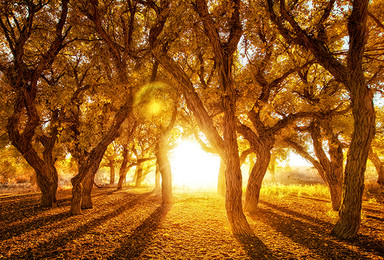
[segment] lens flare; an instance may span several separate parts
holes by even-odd
[[[148,114],[154,116],[158,115],[162,110],[162,105],[160,101],[156,100],[151,100],[151,101],[148,105]]]

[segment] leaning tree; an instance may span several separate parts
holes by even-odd
[[[41,198],[41,205],[51,207],[56,200],[56,193],[58,185],[58,176],[55,164],[54,149],[58,136],[59,127],[60,107],[50,106],[39,103],[50,100],[48,96],[42,97],[42,91],[57,84],[57,78],[50,77],[49,70],[53,65],[59,54],[69,43],[68,37],[71,27],[67,22],[69,0],[60,1],[2,1],[0,5],[0,27],[2,51],[0,63],[0,70],[5,79],[6,84],[10,86],[11,93],[10,100],[13,105],[13,110],[7,121],[7,130],[9,139],[35,171],[38,185],[42,193]],[[55,91],[48,91],[53,95]]]
[[[342,83],[348,91],[350,95],[354,125],[351,144],[348,151],[343,188],[342,205],[340,209],[340,217],[333,229],[332,233],[338,237],[347,239],[356,236],[361,222],[361,214],[362,198],[364,187],[364,174],[370,145],[375,133],[375,116],[373,102],[373,91],[369,88],[364,72],[363,64],[365,47],[368,39],[368,30],[367,25],[369,0],[355,0],[350,2],[342,2],[343,9],[339,7],[334,0],[328,1],[311,2],[311,8],[308,10],[308,2],[295,2],[288,5],[285,0],[274,1],[266,0],[266,5],[270,18],[286,41],[301,47],[311,52],[315,59],[326,69],[330,72],[337,81]],[[347,47],[347,52],[340,52],[340,44],[336,45],[334,39],[338,39],[340,34],[344,34],[348,40],[342,47]],[[346,56],[337,56],[341,54]]]

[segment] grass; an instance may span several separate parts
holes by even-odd
[[[260,193],[260,195],[264,196],[272,195],[282,197],[286,196],[311,197],[329,199],[329,190],[327,186],[321,184],[309,185],[294,184],[290,185],[276,184],[267,184],[262,186]]]
[[[265,196],[272,195],[280,197],[288,196],[307,197],[319,198],[326,199],[330,199],[329,189],[326,185],[320,184],[316,184],[312,185],[308,184],[288,184],[290,185],[282,184],[263,184],[260,193],[261,196]],[[374,203],[376,202],[383,203],[384,201],[384,188],[378,184],[373,182],[367,182],[365,185],[364,196],[364,200]]]

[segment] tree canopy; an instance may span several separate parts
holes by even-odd
[[[120,178],[125,178],[128,169],[156,158],[164,182],[162,199],[172,202],[172,179],[167,155],[172,146],[181,136],[192,135],[208,150],[220,155],[225,169],[226,209],[233,233],[237,235],[253,235],[243,212],[241,164],[250,152],[257,156],[251,170],[246,191],[244,211],[256,212],[260,189],[274,151],[289,147],[312,163],[330,188],[334,209],[340,211],[340,219],[332,232],[339,237],[350,238],[356,235],[359,227],[364,176],[368,156],[383,176],[383,125],[384,17],[382,0],[327,1],[323,0],[310,1],[262,0],[257,1],[159,0],[87,0],[7,1],[0,1],[0,141],[2,157],[0,167],[7,170],[2,179],[17,173],[16,166],[22,157],[35,172],[42,195],[42,206],[52,206],[56,201],[55,195],[58,185],[57,161],[76,160],[77,171],[72,174],[73,196],[70,213],[79,215],[82,208],[92,207],[90,196],[95,175],[103,159],[110,164],[117,156],[120,166]]]

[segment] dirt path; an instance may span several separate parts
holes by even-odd
[[[38,208],[39,194],[16,195],[0,195],[0,259],[384,259],[384,204],[372,203],[365,203],[364,207],[361,234],[354,242],[344,242],[328,236],[329,232],[338,215],[332,211],[329,202],[320,199],[288,196],[282,197],[274,196],[262,197],[258,213],[247,217],[257,236],[248,239],[234,238],[231,234],[224,207],[224,199],[213,193],[199,193],[175,192],[176,202],[171,206],[162,206],[160,197],[146,189],[126,189],[119,191],[112,189],[95,189],[93,194],[94,208],[86,211],[81,216],[69,216],[70,191],[60,191],[58,207],[47,209]]]

